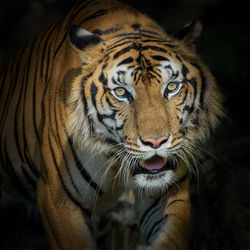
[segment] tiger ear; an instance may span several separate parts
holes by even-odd
[[[186,25],[181,29],[174,34],[174,38],[176,38],[183,41],[192,51],[195,51],[195,44],[196,40],[200,37],[202,30],[202,26],[201,22],[197,19],[194,20]]]
[[[78,53],[81,59],[86,63],[92,59],[90,58],[96,58],[103,48],[105,44],[104,40],[102,39],[98,36],[76,25],[72,25],[69,32],[69,38],[70,42],[73,47]]]

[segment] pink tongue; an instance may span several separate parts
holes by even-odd
[[[157,170],[161,169],[164,165],[164,163],[163,158],[162,158],[158,156],[155,156],[145,161],[144,162],[144,168],[148,170]]]

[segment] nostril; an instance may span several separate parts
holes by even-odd
[[[145,145],[148,146],[153,147],[153,144],[149,141],[146,139],[144,139],[140,138],[141,142]]]
[[[154,148],[157,148],[161,146],[159,145],[161,145],[168,140],[168,137],[166,136],[161,136],[163,137],[155,138],[148,138],[142,139],[140,138],[143,144],[150,146]]]

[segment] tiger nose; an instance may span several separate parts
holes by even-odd
[[[168,137],[166,136],[161,136],[163,137],[155,138],[149,138],[141,139],[142,143],[146,145],[150,146],[154,148],[156,148],[161,147],[159,146],[168,140]]]

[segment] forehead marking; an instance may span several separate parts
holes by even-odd
[[[162,74],[162,76],[164,83],[166,83],[172,80],[182,81],[180,71],[181,70],[179,64],[169,58],[168,61],[163,61],[163,62],[159,68],[161,70]]]
[[[134,61],[133,57],[129,57],[123,60],[119,63],[118,64],[117,66],[121,66],[120,65],[132,63]]]

